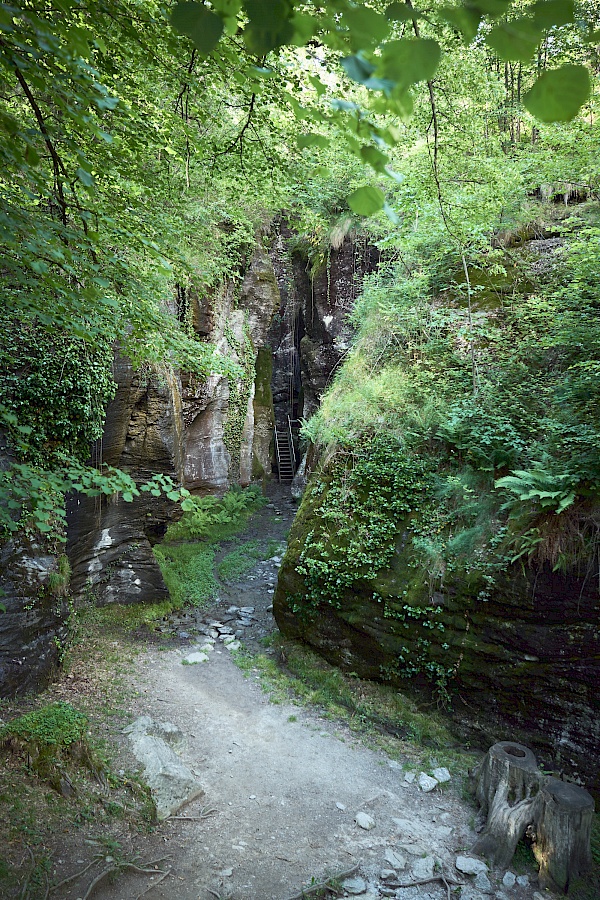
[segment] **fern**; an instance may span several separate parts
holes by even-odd
[[[523,503],[538,502],[542,509],[554,511],[557,515],[561,513],[573,504],[577,495],[577,479],[571,474],[554,475],[546,470],[539,464],[534,470],[514,470],[512,474],[496,480],[495,486],[510,491],[514,496],[504,504],[503,508],[513,511],[516,505]]]

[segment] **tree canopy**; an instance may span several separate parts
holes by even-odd
[[[137,490],[117,474],[85,475],[85,446],[102,431],[102,411],[112,392],[107,365],[113,343],[119,341],[133,360],[179,365],[202,376],[233,365],[194,335],[174,300],[176,284],[202,291],[241,277],[257,231],[277,209],[292,210],[314,257],[323,252],[330,229],[371,215],[369,232],[394,254],[407,252],[426,236],[441,260],[452,246],[468,264],[470,253],[483,250],[494,227],[524,218],[527,195],[557,181],[596,188],[598,149],[595,124],[598,24],[597,5],[566,0],[479,0],[457,4],[370,3],[217,0],[163,5],[155,0],[26,0],[0,4],[0,160],[0,238],[5,301],[2,316],[2,422],[18,455],[17,466],[2,473],[7,528],[38,480],[37,522],[47,526],[53,503],[46,497],[74,485],[90,491]],[[70,419],[59,412],[74,399],[57,359],[65,358],[71,385],[81,385],[80,372],[90,375],[79,415]],[[32,440],[42,404],[49,408],[45,428]],[[15,388],[27,373],[27,390]]]

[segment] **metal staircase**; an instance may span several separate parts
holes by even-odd
[[[293,479],[296,469],[296,464],[291,421],[288,416],[286,428],[275,427],[274,432],[274,436],[275,450],[278,474],[278,479],[280,483],[291,483]]]

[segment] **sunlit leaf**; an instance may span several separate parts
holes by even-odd
[[[385,196],[379,188],[368,185],[359,188],[347,197],[347,203],[352,211],[359,215],[366,216],[370,216],[384,208],[385,200]]]
[[[409,7],[406,3],[396,2],[392,2],[386,9],[385,14],[386,18],[391,21],[410,21],[419,17],[419,13]]]
[[[81,167],[78,167],[76,171],[77,178],[87,187],[94,187],[95,183],[94,179],[91,174]]]
[[[171,24],[177,31],[188,36],[202,55],[206,56],[215,48],[219,41],[223,31],[223,23],[221,18],[200,3],[194,2],[183,2],[176,5],[171,15]]]
[[[524,97],[524,105],[531,114],[542,121],[547,122],[568,121],[574,118],[580,109],[590,96],[591,84],[588,70],[583,66],[571,64],[566,64],[559,68],[544,72],[537,80],[531,89]]]
[[[505,14],[508,10],[511,4],[511,0],[474,0],[474,2],[468,2],[464,5],[467,9],[471,9],[489,17],[495,18]]]
[[[319,97],[323,95],[327,91],[326,85],[324,85],[318,77],[314,76],[309,76],[308,80],[312,84],[316,91]]]
[[[361,148],[360,152],[361,158],[375,170],[380,173],[385,173],[386,167],[390,161],[386,155],[374,147],[366,145]]]
[[[454,7],[444,7],[440,10],[439,14],[441,18],[462,34],[465,43],[470,43],[477,33],[482,17],[481,12],[477,9],[471,7],[459,6]]]
[[[318,29],[319,25],[317,19],[311,16],[299,13],[295,13],[292,20],[293,34],[290,43],[296,46],[303,46],[311,39]]]

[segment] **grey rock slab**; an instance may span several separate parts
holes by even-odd
[[[525,875],[519,875],[521,876],[517,876],[516,881],[517,884],[522,887],[527,887],[529,884],[529,876]]]
[[[392,849],[386,849],[384,856],[385,861],[396,871],[400,871],[405,869],[407,864],[407,858],[401,853]]]
[[[440,767],[432,770],[432,776],[440,783],[446,783],[450,781],[451,777],[450,773],[448,769],[444,767]]]
[[[438,781],[425,773],[421,772],[418,778],[418,785],[420,790],[426,793],[430,792],[436,788],[438,784]]]
[[[233,651],[238,650],[241,646],[241,644],[239,640],[233,640],[233,641],[226,644],[227,649],[231,651]]]
[[[491,883],[486,873],[480,871],[475,877],[474,883],[474,887],[482,893],[487,894],[493,893],[493,888]]]
[[[483,861],[477,858],[461,855],[457,857],[455,864],[456,868],[461,872],[468,875],[477,875],[481,873],[485,874],[488,870],[488,865]]]
[[[358,812],[355,817],[355,821],[357,826],[365,830],[372,830],[375,826],[375,820],[369,814],[362,812]]]
[[[487,895],[481,893],[481,892],[471,885],[465,885],[461,887],[460,900],[488,900]]]
[[[203,788],[192,772],[182,761],[164,739],[144,730],[147,721],[141,724],[138,720],[126,730],[130,740],[133,752],[136,758],[144,767],[143,779],[150,789],[156,808],[158,820],[163,820],[177,812],[181,807],[195,798],[204,794]],[[154,727],[154,723],[150,720],[150,728]],[[150,717],[143,717],[146,721]]]
[[[514,886],[516,882],[516,878],[515,874],[508,870],[504,875],[502,879],[502,883],[505,887],[510,888]]]
[[[208,661],[209,657],[208,653],[204,652],[193,652],[187,656],[182,659],[182,664],[187,665],[193,665],[203,663]]]
[[[255,611],[255,607],[251,606],[247,606],[245,607],[241,607],[239,610],[240,613],[248,615],[252,615]]]
[[[433,877],[435,865],[435,860],[433,856],[428,856],[415,860],[411,865],[411,871],[415,880],[426,880]]]
[[[416,777],[416,773],[412,772],[409,772],[404,775],[404,780],[407,784],[411,784],[415,782]]]
[[[343,888],[349,895],[363,895],[367,888],[367,882],[361,877],[346,878],[342,883]]]

